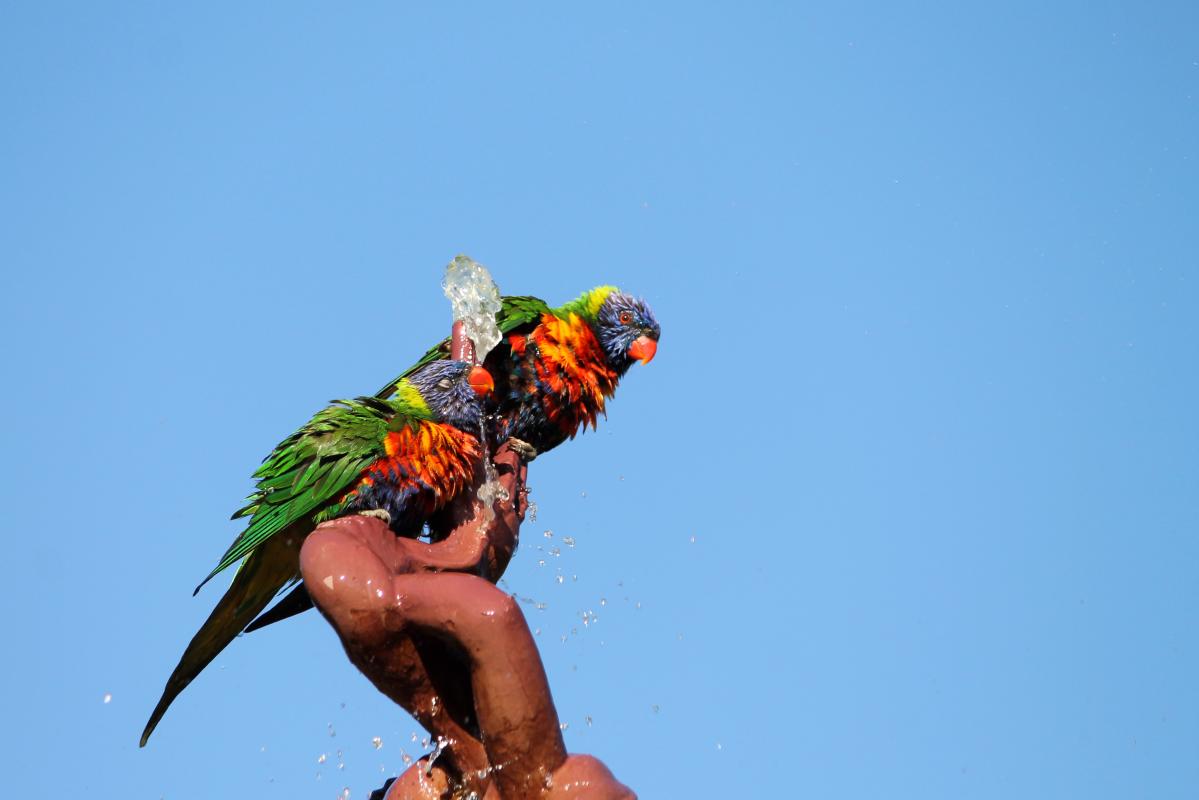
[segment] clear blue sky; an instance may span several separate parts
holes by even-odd
[[[1,480],[7,548],[1,746],[7,795],[41,797],[61,785],[97,798],[332,798],[347,785],[357,800],[401,766],[415,726],[350,667],[330,630],[315,614],[239,640],[182,695],[144,751],[136,739],[171,667],[224,585],[190,593],[238,530],[229,520],[261,456],[330,398],[376,390],[449,328],[440,270],[459,251],[488,264],[504,290],[561,302],[598,283],[615,283],[652,301],[665,332],[657,361],[628,375],[601,427],[536,462],[530,476],[540,516],[528,525],[506,586],[548,607],[529,606],[571,749],[596,754],[644,797],[1183,798],[1199,786],[1199,470],[1196,363],[1199,332],[1199,11],[1193,3],[1096,3],[580,4],[497,7],[290,3],[5,4],[0,12],[0,307],[7,429]]]

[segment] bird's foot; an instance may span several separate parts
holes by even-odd
[[[537,450],[530,444],[524,441],[514,437],[510,437],[507,441],[509,448],[515,452],[526,463],[533,461],[538,455]]]
[[[360,516],[374,517],[384,521],[389,527],[391,523],[391,516],[387,510],[383,509],[370,509],[357,512]]]

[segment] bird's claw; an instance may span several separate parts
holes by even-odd
[[[385,522],[389,527],[391,523],[391,517],[389,513],[386,509],[369,509],[357,512],[359,516],[375,517]]]
[[[514,437],[510,437],[507,441],[509,448],[515,452],[526,463],[533,461],[538,455],[537,450],[530,444],[524,441]]]

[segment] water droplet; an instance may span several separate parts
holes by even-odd
[[[335,737],[336,733],[333,724],[329,722],[328,727],[328,733],[330,737]]]
[[[717,741],[715,746],[718,751],[722,750],[722,743],[718,742]]]
[[[656,704],[652,705],[652,710],[655,714],[659,712],[660,708],[660,706]]]
[[[338,797],[338,800],[350,800],[351,794],[349,787],[344,787],[341,793]]]
[[[558,584],[563,584],[564,582],[564,576],[562,575],[558,575],[554,578]]]
[[[553,538],[554,534],[553,534],[552,530],[546,530],[543,534],[544,537],[548,539]]]
[[[560,723],[560,730],[565,731],[569,728],[569,723],[565,722],[561,722],[563,723]]]
[[[381,737],[376,736],[372,738],[372,743],[375,749],[377,750],[382,748],[383,744]]]
[[[401,755],[402,761],[405,766],[410,766],[413,760],[411,756],[401,749]]]
[[[696,542],[696,537],[695,535],[691,535],[689,540],[691,544],[697,543]]]
[[[544,559],[540,559],[539,561],[538,559],[537,566],[539,567],[543,567],[546,565],[546,561]]]
[[[112,699],[112,695],[110,692],[106,692],[103,696],[103,704],[109,704]]]
[[[601,607],[606,606],[606,598],[601,597],[599,603]]]
[[[555,546],[550,549],[550,554],[555,557],[561,557],[561,549]]]
[[[576,541],[574,537],[567,536],[562,539],[563,543],[567,545],[568,547],[573,548],[575,547],[575,543]]]
[[[585,718],[586,725],[589,727],[592,727],[593,721],[591,715],[586,715]]]
[[[318,756],[317,763],[320,764],[324,764],[327,760],[327,754],[323,753]]]

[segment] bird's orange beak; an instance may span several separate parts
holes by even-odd
[[[468,376],[468,382],[475,392],[481,396],[485,396],[491,393],[494,389],[494,382],[492,377],[488,371],[481,366],[475,365],[471,370]]]
[[[657,342],[644,334],[633,341],[628,351],[628,355],[644,364],[648,364],[655,356],[657,347]]]

